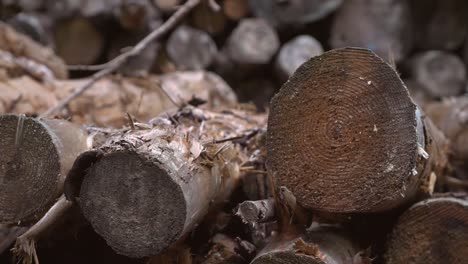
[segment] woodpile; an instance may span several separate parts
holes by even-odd
[[[465,263],[468,258],[468,78],[467,3],[462,0],[443,1],[399,0],[95,0],[5,0],[0,2],[0,151],[0,263],[37,263],[258,264],[315,264]]]

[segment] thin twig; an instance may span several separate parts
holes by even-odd
[[[217,2],[215,1],[217,0],[208,0],[208,3],[211,9],[215,12],[219,12],[221,9],[221,8]]]
[[[92,65],[67,65],[67,69],[71,71],[96,71],[101,70],[109,66],[109,62],[105,62],[107,63]]]
[[[49,116],[64,108],[74,99],[82,94],[100,79],[116,70],[130,58],[140,53],[153,41],[167,33],[196,6],[200,3],[200,0],[188,0],[185,4],[178,9],[167,21],[158,28],[153,31],[143,39],[135,46],[131,49],[113,59],[107,63],[108,67],[104,68],[92,75],[92,77],[82,86],[78,88],[71,94],[58,103],[55,107],[50,108],[39,116],[40,118]]]

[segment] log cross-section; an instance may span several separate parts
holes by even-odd
[[[246,163],[249,157],[261,144],[266,124],[265,116],[242,110],[231,110],[217,113],[190,107],[186,107],[172,116],[161,116],[150,121],[148,128],[118,133],[110,137],[99,149],[103,154],[99,161],[89,168],[82,182],[79,199],[82,211],[97,233],[101,235],[116,252],[133,257],[157,255],[182,238],[196,226],[213,205],[225,201],[236,186],[244,173],[249,171],[241,166]]]
[[[284,85],[271,101],[271,110],[268,123],[267,144],[267,164],[270,172],[275,180],[277,187],[285,186],[294,194],[298,203],[307,209],[341,213],[364,212],[380,212],[396,208],[408,202],[423,193],[430,193],[433,188],[435,177],[441,173],[446,163],[446,141],[442,134],[432,124],[429,119],[424,117],[411,99],[407,90],[395,70],[371,51],[357,48],[345,48],[330,51],[311,59],[302,65]]]

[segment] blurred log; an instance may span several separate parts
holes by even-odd
[[[294,72],[300,65],[312,57],[322,54],[324,50],[321,44],[314,38],[310,36],[306,35],[300,35],[291,40],[283,45],[276,59],[276,68],[283,81],[287,80]]]
[[[249,12],[248,0],[224,0],[222,3],[222,7],[224,15],[228,18],[232,20],[237,21],[247,16]]]
[[[9,52],[14,55],[20,57],[24,57],[26,58],[47,66],[54,74],[56,78],[65,79],[67,76],[67,70],[64,63],[61,58],[57,57],[51,50],[42,46],[23,34],[17,32],[6,24],[0,22],[0,49]]]
[[[335,227],[316,227],[306,231],[306,234],[300,236],[280,235],[260,252],[250,264],[289,264],[293,263],[308,264],[359,263],[368,263],[366,262],[361,262],[361,258],[367,258],[360,256],[361,249],[357,243],[355,242],[342,230]]]
[[[354,48],[344,48],[330,51],[311,59],[300,67],[272,99],[268,124],[267,147],[269,171],[276,181],[276,188],[286,188],[292,192],[298,204],[308,209],[340,213],[365,212],[380,212],[390,210],[406,204],[424,194],[430,194],[433,190],[436,177],[441,176],[447,162],[447,142],[441,132],[437,130],[430,120],[423,116],[411,99],[406,88],[393,68],[369,50]]]
[[[2,3],[4,5],[18,5],[22,10],[27,11],[36,11],[44,7],[45,1],[46,0],[3,0]]]
[[[150,44],[138,54],[128,59],[117,71],[127,76],[143,76],[148,74],[151,70],[157,59],[159,48],[160,48],[158,42],[153,42]],[[133,32],[133,31],[124,30],[120,30],[111,38],[110,42],[110,46],[108,50],[107,56],[108,62],[121,54],[130,47],[135,45],[149,33],[147,30]]]
[[[268,108],[269,102],[274,94],[278,89],[278,85],[277,85],[267,78],[258,77],[260,78],[253,77],[252,79],[247,79],[240,82],[238,84],[235,88],[237,94],[238,94],[240,102],[250,102],[254,104],[261,112]],[[247,71],[245,74],[249,73]]]
[[[174,61],[178,68],[184,70],[200,70],[205,69],[212,64],[218,51],[214,40],[206,33],[200,30],[195,29],[188,26],[179,26],[171,35],[167,41],[166,48],[168,54],[171,60]]]
[[[212,35],[216,35],[221,33],[225,30],[226,26],[226,18],[223,13],[215,10],[209,5],[209,0],[205,0],[193,10],[192,14],[192,23],[195,27],[207,32]]]
[[[13,78],[25,75],[29,75],[41,81],[46,83],[50,83],[54,81],[55,77],[53,72],[46,66],[24,57],[16,57],[10,53],[0,50],[0,80],[8,80],[9,78]]]
[[[161,23],[161,15],[157,9],[150,3],[150,0],[126,0],[121,3],[118,7],[114,9],[114,13],[121,26],[125,29],[129,31],[140,31],[146,29],[152,29]]]
[[[373,51],[386,60],[398,62],[404,59],[412,47],[412,34],[410,10],[408,2],[404,0],[387,0],[383,1],[379,0],[350,0],[344,2],[340,9],[337,11],[331,31],[330,43],[333,48],[350,47],[348,46],[368,48]]]
[[[51,30],[53,22],[51,18],[46,15],[38,13],[19,13],[6,22],[14,29],[19,32],[28,36],[35,41],[45,46],[52,47],[52,41]]]
[[[97,233],[101,235],[117,253],[133,257],[141,257],[159,254],[178,241],[184,238],[203,218],[214,205],[224,202],[229,196],[245,173],[241,167],[255,149],[256,143],[266,123],[266,116],[250,112],[231,110],[218,113],[206,111],[198,108],[185,107],[173,116],[162,115],[152,120],[148,128],[113,134],[99,149],[104,155],[99,161],[89,168],[82,183],[79,198],[82,211]]]
[[[245,201],[239,204],[235,211],[235,213],[244,223],[251,224],[265,222],[273,220],[275,216],[275,208],[274,199],[264,199],[266,200],[249,201]]]
[[[207,72],[179,72],[170,74],[137,78],[129,78],[109,77],[99,81],[95,84],[95,88],[87,91],[68,106],[61,115],[71,117],[72,122],[84,124],[93,124],[104,127],[120,127],[126,123],[125,113],[127,112],[135,116],[137,120],[147,120],[171,108],[175,108],[190,101],[194,96],[207,102],[206,107],[212,108],[233,106],[237,101],[234,93],[228,85],[217,75]],[[0,82],[0,89],[2,93],[0,100],[0,113],[27,113],[31,114],[43,112],[71,93],[75,89],[87,80],[73,80],[55,81],[52,86],[42,84],[26,76],[21,78]]]
[[[60,195],[63,190],[63,182],[76,157],[88,148],[86,134],[78,127],[68,122],[61,120],[40,120],[19,115],[0,115],[0,148],[4,152],[0,158],[0,204],[0,223],[21,223],[36,220],[44,214]]]
[[[247,19],[243,19],[230,35],[227,41],[225,49],[226,55],[235,63],[241,65],[261,65],[269,63],[279,48],[280,43],[277,34],[274,29],[261,19],[256,19],[251,18]]]
[[[403,81],[409,92],[411,97],[418,106],[424,111],[426,110],[426,106],[435,100],[431,97],[421,83],[413,79],[404,79]]]
[[[228,236],[221,234],[216,234],[211,241],[212,246],[211,246],[210,250],[207,255],[200,263],[205,264],[242,264],[247,262],[239,253],[239,247],[236,241]]]
[[[410,3],[412,10],[415,27],[414,33],[416,37],[416,46],[423,49],[454,50],[460,47],[465,39],[468,31],[468,25],[466,19],[466,13],[468,13],[468,2],[463,0],[440,1],[436,0],[411,0]]]
[[[56,44],[57,54],[64,59],[67,64],[76,64],[87,65],[95,63],[104,50],[104,39],[102,35],[89,19],[78,17],[72,18],[57,22],[57,23],[54,33],[55,42]]]
[[[416,80],[429,95],[435,98],[455,96],[462,94],[466,89],[467,74],[465,66],[462,60],[457,56],[448,52],[432,50],[417,55],[410,61],[412,78]]]
[[[177,7],[183,1],[179,0],[153,0],[154,3],[161,11],[166,12],[170,12],[175,11],[175,10]]]
[[[468,203],[465,199],[448,198],[433,198],[425,200],[414,205],[403,214],[399,219],[387,243],[387,250],[385,254],[385,263],[391,264],[396,263],[425,263],[429,264],[444,263],[464,263],[468,257]]]
[[[345,1],[339,0],[294,0],[282,1],[260,0],[249,0],[249,6],[253,14],[257,17],[265,19],[272,25],[276,27],[282,27],[290,25],[299,25],[316,21],[328,15],[338,8]]]
[[[427,115],[431,118],[436,126],[440,129],[451,142],[454,160],[464,163],[468,158],[468,96],[462,96],[464,97],[445,99],[441,102],[435,102],[427,105],[426,110]]]

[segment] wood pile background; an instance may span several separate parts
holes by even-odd
[[[89,263],[272,264],[468,263],[468,2],[463,0],[63,0],[2,0],[0,10],[0,263]]]

